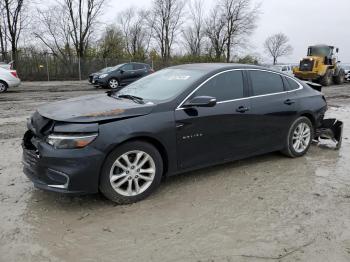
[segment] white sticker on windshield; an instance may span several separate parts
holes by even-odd
[[[171,76],[170,76],[166,79],[171,80],[187,80],[192,76],[184,75],[173,75]]]

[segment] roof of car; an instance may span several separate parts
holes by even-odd
[[[265,69],[272,70],[270,69],[265,67],[252,65],[243,64],[227,63],[195,63],[193,64],[187,64],[179,65],[171,67],[169,68],[178,69],[198,70],[210,72],[218,70],[239,69]]]

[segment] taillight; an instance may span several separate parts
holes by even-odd
[[[17,72],[14,70],[15,71],[10,71],[10,72],[14,77],[18,78]]]

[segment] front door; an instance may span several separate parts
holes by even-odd
[[[134,81],[135,81],[136,77],[136,70],[135,72],[133,64],[129,63],[130,64],[125,64],[122,68],[121,67],[122,71],[120,75],[121,84],[124,85],[126,85]]]
[[[251,152],[250,113],[251,108],[250,103],[250,99],[245,98],[245,90],[244,86],[243,75],[241,71],[234,70],[219,74],[205,83],[195,92],[191,95],[188,99],[198,96],[209,96],[214,97],[218,100],[216,106],[207,108],[206,107],[180,108],[175,111],[177,138],[177,153],[179,161],[178,165],[180,169],[185,169],[198,166],[208,165],[213,163],[225,161],[226,159],[239,158],[243,157]]]

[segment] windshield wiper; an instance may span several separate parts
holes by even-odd
[[[143,98],[140,97],[127,94],[122,94],[124,95],[118,95],[117,98],[122,98],[129,99],[135,102],[140,104],[144,104],[145,103],[143,99]]]

